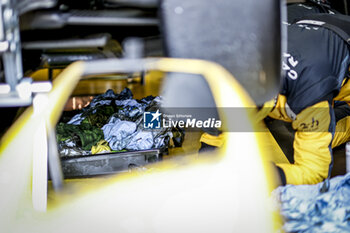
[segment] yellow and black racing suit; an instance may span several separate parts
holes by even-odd
[[[342,101],[350,104],[350,86],[347,78],[349,63],[350,62],[348,45],[334,32],[322,27],[312,27],[305,25],[299,24],[288,26],[288,53],[284,54],[285,59],[283,63],[282,67],[285,72],[285,76],[283,80],[283,88],[278,97],[276,106],[269,116],[276,119],[287,121],[292,123],[292,127],[296,131],[293,144],[294,152],[294,164],[276,164],[282,170],[285,176],[286,183],[293,184],[312,184],[317,183],[328,177],[333,163],[332,154],[332,147],[344,143],[347,139],[346,131],[349,117],[345,117],[338,122],[337,134],[335,136],[336,128],[336,121],[334,111],[334,101]]]
[[[294,164],[276,164],[281,176],[282,182],[290,184],[314,184],[320,182],[329,176],[333,164],[332,153],[332,148],[347,141],[350,136],[350,116],[346,115],[336,123],[334,108],[335,101],[350,103],[350,81],[346,78],[350,61],[348,45],[335,33],[325,28],[294,24],[288,26],[288,52],[284,53],[283,68],[285,72],[282,89],[279,94],[275,106],[269,116],[273,118],[291,123],[295,133],[293,145],[294,151]],[[218,138],[205,134],[201,138],[202,143],[214,146],[220,146],[223,142]]]

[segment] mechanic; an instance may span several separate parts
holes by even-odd
[[[288,3],[289,1],[287,0],[287,14],[288,18],[287,22],[283,22],[283,24],[289,25],[301,18],[310,15],[320,13],[335,14],[339,13],[330,7],[330,2],[326,0],[306,0],[298,2],[292,2]],[[203,134],[201,141],[201,147],[199,152],[204,152],[213,150],[217,147],[221,147],[223,145],[224,137],[222,134],[218,135],[217,131],[215,136],[211,133],[208,132]]]
[[[350,139],[350,96],[350,83],[348,79],[350,61],[349,56],[349,46],[344,39],[332,30],[327,28],[308,24],[299,23],[288,25],[288,52],[283,54],[282,66],[284,73],[282,89],[275,99],[266,103],[259,111],[258,118],[262,119],[267,116],[290,123],[295,132],[293,145],[294,153],[294,164],[275,164],[283,184],[313,184],[318,183],[329,177],[333,165],[332,148],[346,142]],[[203,148],[213,148],[223,145],[222,134],[219,138],[207,134],[203,134],[201,140]],[[338,17],[338,15],[327,15],[331,17]]]

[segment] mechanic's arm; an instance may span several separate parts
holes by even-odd
[[[285,180],[287,184],[315,184],[320,182],[329,176],[332,164],[332,151],[331,146],[335,128],[335,119],[333,109],[328,101],[323,101],[305,109],[297,115],[296,119],[292,123],[294,130],[296,130],[293,148],[294,146],[294,164],[276,164],[282,176]]]

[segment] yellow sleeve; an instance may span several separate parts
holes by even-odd
[[[296,130],[293,148],[294,146],[294,164],[275,164],[282,169],[285,175],[287,184],[315,184],[320,182],[329,176],[332,163],[332,151],[331,146],[335,125],[334,115],[328,101],[324,101],[305,109],[297,115],[296,119],[292,123],[293,128]]]
[[[223,133],[217,136],[211,135],[207,133],[203,133],[200,139],[200,143],[201,142],[205,143],[211,146],[220,147],[224,144],[225,138],[225,134]]]

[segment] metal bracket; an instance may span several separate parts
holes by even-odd
[[[3,60],[3,64],[5,73],[5,78],[6,82],[10,85],[11,91],[15,91],[16,85],[23,76],[21,51],[20,38],[19,21],[17,12],[15,6],[15,1],[7,0],[2,0],[0,8],[0,18],[1,22],[0,31],[0,42],[2,50],[0,52]]]
[[[16,107],[27,106],[32,104],[32,100],[33,94],[40,93],[46,93],[50,91],[52,87],[52,83],[48,81],[35,82],[30,78],[22,78],[20,82],[15,85],[15,91],[11,91],[11,86],[8,84],[0,84],[0,107]]]

